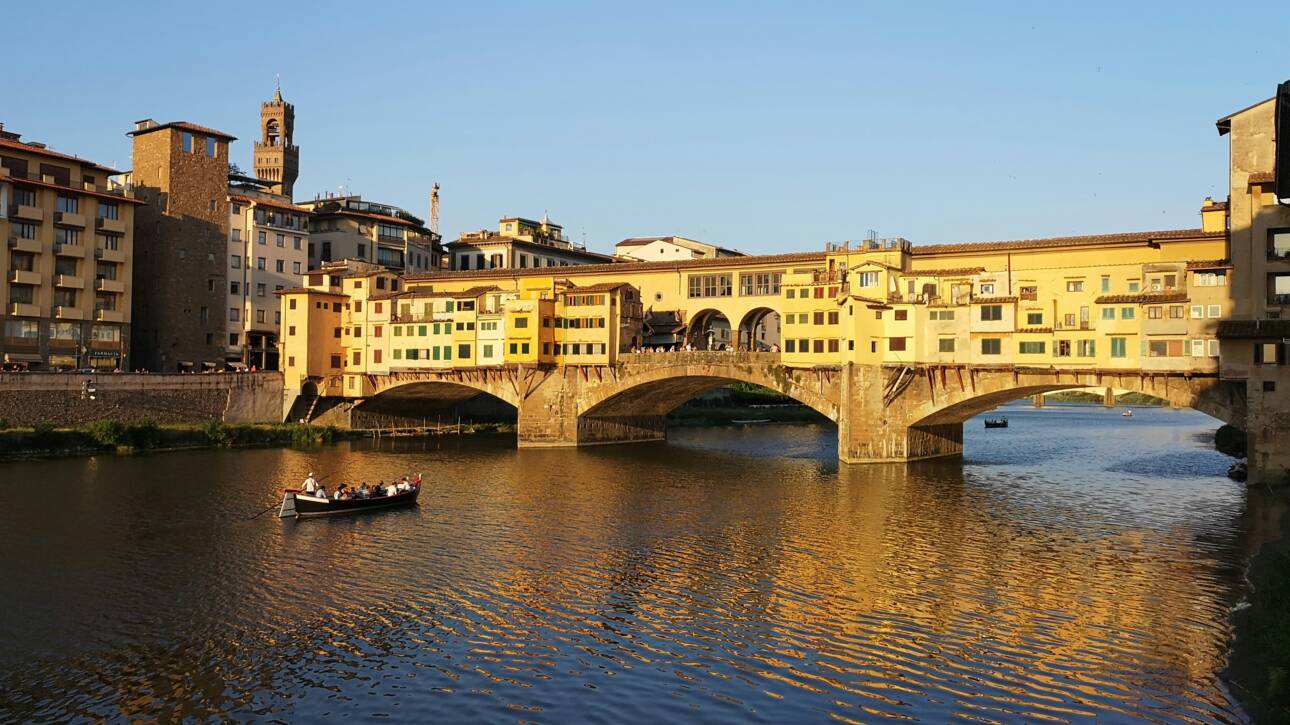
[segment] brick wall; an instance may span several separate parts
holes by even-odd
[[[115,420],[123,422],[194,423],[217,420],[233,423],[258,422],[279,422],[284,380],[279,372],[213,375],[23,373],[0,374],[0,419],[12,426],[28,426],[47,421],[61,427],[81,425],[100,420]],[[83,393],[86,381],[94,388],[93,399]]]

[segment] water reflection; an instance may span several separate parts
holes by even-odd
[[[1225,459],[1197,442],[1212,422],[1196,414],[1146,410],[1127,423],[1096,409],[1011,411],[1014,426],[1001,432],[968,428],[965,462],[839,468],[832,429],[806,426],[677,430],[667,444],[568,450],[514,450],[505,438],[367,442],[314,453],[262,450],[7,464],[0,521],[0,632],[0,711],[15,719],[232,717],[245,719],[377,716],[427,720],[720,720],[885,719],[1020,721],[1236,721],[1239,716],[1218,681],[1239,574],[1242,489],[1221,477]],[[282,481],[299,480],[310,468],[361,481],[422,469],[433,482],[417,508],[335,521],[244,520],[267,504]]]

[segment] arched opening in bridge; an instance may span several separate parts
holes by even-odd
[[[738,339],[736,345],[737,349],[757,352],[763,352],[780,348],[780,317],[778,312],[769,308],[761,307],[749,311],[741,321],[738,330]]]
[[[711,426],[746,426],[779,423],[814,423],[836,428],[833,417],[836,413],[825,399],[812,399],[807,395],[797,397],[747,381],[725,376],[687,375],[660,379],[642,383],[626,389],[590,407],[578,419],[578,440],[580,444],[613,443],[664,439],[668,427]]]
[[[410,383],[392,388],[368,399],[355,407],[351,414],[351,426],[360,429],[378,428],[382,429],[429,430],[463,424],[515,424],[517,417],[517,410],[514,405],[485,391],[466,385],[443,381],[427,381]]]
[[[1015,401],[1035,400],[1080,391],[1102,391],[1090,400],[1083,396],[1073,396],[1067,404],[1083,404],[1097,408],[1112,407],[1118,410],[1102,410],[1096,412],[1115,418],[1105,418],[1107,425],[1125,415],[1133,417],[1132,408],[1139,409],[1139,418],[1143,408],[1188,409],[1198,412],[1213,420],[1214,429],[1231,428],[1230,421],[1244,421],[1244,399],[1238,388],[1218,386],[1203,390],[1182,388],[1157,395],[1151,392],[1113,387],[1090,388],[1085,385],[1046,384],[1042,385],[1026,385],[984,392],[944,406],[916,420],[908,425],[907,442],[911,458],[930,457],[963,450],[965,424],[975,430],[984,430],[984,419],[1003,417],[1010,413],[1029,414],[1025,407],[1008,409],[1002,407]],[[1015,418],[1009,421],[1009,427],[1015,428],[1026,423]],[[1124,432],[1117,428],[1111,435],[1120,435]]]
[[[715,309],[704,309],[691,316],[686,334],[686,342],[700,350],[717,350],[724,349],[728,345],[733,346],[731,323],[725,314]]]

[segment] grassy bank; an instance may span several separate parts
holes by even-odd
[[[304,447],[326,444],[347,438],[361,437],[366,434],[331,427],[294,424],[225,424],[218,421],[187,425],[160,425],[146,422],[125,424],[112,421],[101,421],[81,428],[57,428],[50,424],[41,424],[31,428],[0,428],[0,458],[74,455],[109,452],[126,453],[206,447],[286,446]]]
[[[1068,390],[1045,394],[1046,401],[1057,403],[1078,403],[1101,404],[1105,401],[1102,394],[1081,390]],[[1167,406],[1168,402],[1159,398],[1136,392],[1128,392],[1117,396],[1115,400],[1116,405],[1144,407],[1149,406]]]
[[[802,405],[791,405],[770,407],[732,406],[716,405],[718,406],[684,406],[675,410],[667,416],[667,424],[685,427],[693,427],[715,425],[727,425],[739,420],[768,420],[774,422],[828,422],[827,418],[809,407]]]

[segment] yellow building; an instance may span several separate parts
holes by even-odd
[[[127,369],[131,334],[135,208],[143,204],[131,188],[110,178],[122,173],[90,161],[51,150],[43,144],[22,141],[20,135],[0,128],[0,239],[5,240],[0,255],[4,276],[0,283],[4,306],[0,310],[0,361],[5,369],[59,370],[76,368]]]
[[[450,268],[456,270],[510,268],[519,269],[607,263],[613,261],[613,257],[589,251],[583,246],[574,243],[564,234],[562,226],[554,223],[546,215],[539,221],[518,217],[509,217],[499,220],[496,231],[485,229],[462,233],[457,240],[446,245]]]

